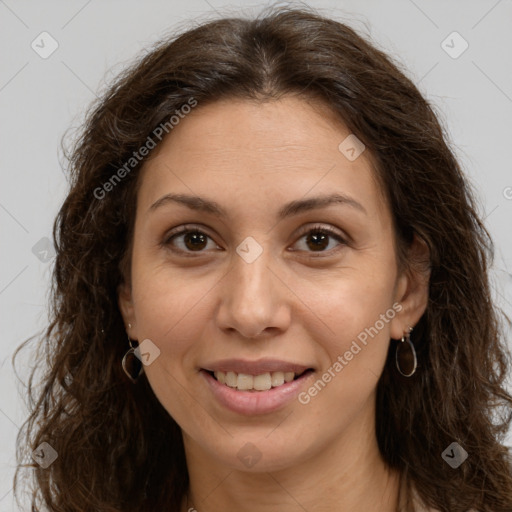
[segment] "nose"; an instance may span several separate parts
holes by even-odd
[[[279,271],[273,269],[278,267],[271,259],[270,251],[264,250],[254,261],[249,262],[235,253],[233,257],[233,262],[229,272],[222,281],[220,292],[221,299],[217,314],[217,321],[219,328],[228,331],[236,331],[244,338],[253,338],[267,334],[277,334],[286,330],[289,326],[291,314],[289,301],[292,294],[285,284],[284,280]]]

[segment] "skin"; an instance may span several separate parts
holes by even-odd
[[[375,394],[391,338],[400,339],[409,326],[415,326],[427,305],[428,275],[398,270],[391,213],[373,173],[368,150],[351,163],[337,148],[350,132],[322,106],[297,97],[288,96],[269,102],[219,101],[193,109],[173,130],[143,168],[138,194],[130,279],[119,289],[119,304],[131,339],[150,339],[161,352],[144,370],[155,395],[182,429],[191,485],[189,506],[201,512],[228,510],[292,512],[300,511],[365,510],[394,511],[397,505],[400,476],[387,468],[380,455],[375,434]],[[316,367],[316,381],[360,334],[396,303],[403,307],[306,406],[295,399],[280,410],[265,415],[247,416],[229,411],[215,400],[198,371],[207,361],[235,357],[253,360],[268,356]],[[287,202],[335,192],[346,194],[364,206],[366,213],[346,204],[334,204],[278,221],[276,212]],[[226,219],[169,202],[151,211],[150,206],[167,193],[193,194],[214,200],[229,213]],[[168,242],[170,229],[189,224],[209,236],[198,252],[182,235]],[[323,252],[308,242],[308,230],[317,225],[334,228],[347,243],[329,237]],[[264,250],[250,265],[237,254],[236,247],[250,235]],[[236,454],[250,441],[262,455],[253,467],[246,467]],[[425,256],[425,246],[415,239],[410,256]],[[189,510],[185,499],[181,510]]]

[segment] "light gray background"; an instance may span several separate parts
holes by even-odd
[[[52,261],[51,252],[45,253],[44,237],[50,237],[53,220],[66,193],[67,183],[61,167],[60,140],[66,129],[79,126],[85,109],[107,82],[147,46],[178,25],[185,29],[186,20],[236,14],[256,12],[264,4],[249,2],[222,4],[221,0],[155,1],[30,1],[0,0],[0,37],[2,52],[0,71],[0,151],[1,173],[0,204],[1,254],[0,277],[0,390],[0,512],[15,510],[12,488],[15,436],[26,415],[22,397],[24,393],[13,372],[11,361],[13,351],[22,341],[44,327],[46,322],[46,305]],[[480,198],[482,215],[496,243],[496,260],[493,270],[496,300],[512,316],[512,242],[510,234],[512,213],[512,177],[510,160],[512,107],[512,0],[451,1],[441,0],[347,1],[326,1],[309,2],[323,12],[351,25],[401,62],[420,89],[437,108],[459,157]],[[40,33],[47,31],[58,43],[58,49],[45,60],[31,48],[32,40],[42,46]],[[470,46],[458,58],[448,55],[462,49],[463,41],[452,36],[442,43],[455,30]],[[24,379],[32,362],[27,356],[20,358],[20,375]]]

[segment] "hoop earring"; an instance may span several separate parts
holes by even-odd
[[[409,331],[402,337],[396,348],[395,358],[396,366],[400,374],[406,377],[410,377],[415,373],[417,366],[417,359],[416,352],[410,338],[411,327],[409,327]]]
[[[128,340],[131,348],[124,354],[122,361],[122,366],[123,370],[130,380],[134,383],[136,383],[143,371],[143,365],[141,360],[135,355],[135,351],[136,347],[132,344],[132,340],[128,337]]]

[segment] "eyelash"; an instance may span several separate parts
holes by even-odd
[[[324,234],[338,241],[342,246],[347,245],[347,242],[337,231],[330,227],[322,226],[313,226],[300,234],[298,240],[311,233]],[[188,225],[179,231],[174,233],[171,233],[165,237],[161,245],[168,248],[173,245],[171,242],[176,238],[191,233],[198,233],[206,236],[211,240],[213,239],[206,233],[198,228],[189,226]],[[194,252],[198,254],[205,252],[204,250],[197,251],[185,251],[181,249],[171,248],[172,251],[194,257]],[[322,254],[335,252],[341,248],[340,247],[324,251],[306,251],[316,255],[313,257],[321,257]]]

